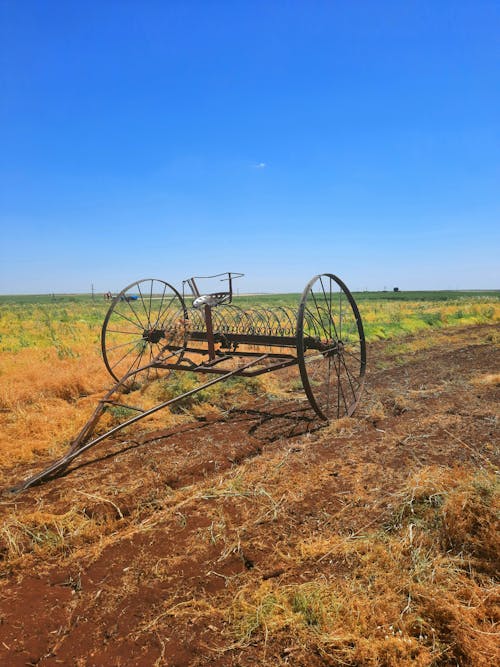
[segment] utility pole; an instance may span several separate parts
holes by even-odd
[[[92,301],[94,301],[95,300],[94,295],[94,285],[92,282],[91,287]]]

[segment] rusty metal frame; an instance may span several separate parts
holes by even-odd
[[[351,294],[343,282],[332,274],[321,274],[313,278],[305,288],[296,314],[282,305],[274,309],[257,306],[247,311],[232,304],[233,280],[244,275],[230,272],[213,276],[193,277],[183,281],[182,295],[167,282],[155,281],[164,285],[160,313],[167,286],[173,295],[171,301],[179,302],[182,330],[182,345],[174,344],[167,334],[167,323],[175,328],[180,324],[176,317],[166,317],[161,323],[159,314],[152,322],[151,313],[154,279],[146,279],[131,284],[115,297],[104,320],[102,334],[102,351],[106,368],[117,381],[99,401],[92,415],[71,444],[66,454],[39,473],[23,481],[10,491],[22,491],[62,472],[73,460],[99,443],[129,426],[210,386],[234,377],[255,377],[298,364],[305,392],[311,406],[322,419],[329,419],[328,404],[320,403],[309,366],[327,361],[328,369],[333,363],[338,376],[338,385],[342,388],[341,375],[345,369],[352,394],[342,392],[345,414],[351,415],[358,403],[364,380],[366,353],[363,329],[358,308]],[[134,368],[135,361],[122,378],[117,377],[107,357],[106,331],[115,308],[122,300],[128,304],[131,314],[135,312],[127,297],[129,288],[137,287],[145,310],[146,302],[140,284],[151,281],[147,325],[140,335],[141,344],[150,346],[150,362]],[[217,376],[194,388],[146,410],[116,399],[125,395],[138,376],[146,374],[146,381],[151,370],[182,371]],[[358,379],[350,375],[344,357],[344,344],[336,329],[332,311],[332,281],[339,287],[356,320],[360,347],[360,368]],[[195,299],[201,296],[197,280],[207,278],[221,278],[228,283],[228,291],[209,294],[220,304],[214,307],[206,303],[199,309],[185,307],[186,285]],[[94,438],[95,431],[108,406],[122,407],[137,413]],[[339,392],[336,417],[340,416],[341,397]],[[320,284],[324,297],[313,291]],[[328,296],[323,280],[331,282]],[[310,302],[311,294],[316,307],[316,314]],[[342,326],[342,304],[340,310],[340,330]],[[316,301],[316,297],[323,300],[320,308]],[[153,345],[159,348],[153,357]],[[225,361],[233,366],[224,368]],[[130,312],[128,320],[134,323]],[[136,313],[138,324],[143,326]],[[203,358],[198,362],[193,356]]]

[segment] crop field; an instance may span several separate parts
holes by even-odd
[[[14,496],[7,489],[63,454],[112,380],[101,359],[100,328],[110,303],[97,295],[0,296],[0,458],[2,487],[0,541],[0,665],[222,666],[291,665],[299,667],[340,665],[376,667],[493,665],[499,661],[500,601],[497,573],[499,547],[498,438],[500,291],[355,293],[368,340],[368,381],[355,415],[325,424],[307,407],[296,368],[246,380],[239,378],[217,385],[124,431],[76,460],[63,476]],[[146,407],[193,387],[197,379],[184,372],[131,391],[130,400]],[[236,296],[236,305],[296,308],[300,294]],[[109,408],[103,427],[117,423],[122,407]]]

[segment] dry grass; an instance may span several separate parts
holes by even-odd
[[[500,373],[490,373],[486,374],[483,374],[476,377],[471,380],[472,383],[478,386],[500,386]]]
[[[488,666],[495,663],[493,656],[497,655],[500,590],[495,587],[493,566],[499,546],[496,525],[499,502],[498,483],[493,475],[429,468],[411,479],[400,504],[392,514],[384,530],[354,537],[324,536],[298,543],[296,553],[296,571],[307,570],[313,562],[324,564],[324,572],[305,582],[264,581],[258,586],[248,584],[237,592],[228,616],[235,641],[242,645],[257,641],[269,643],[278,639],[295,646],[295,650],[318,652],[328,664],[388,666],[450,664]]]
[[[0,443],[0,461],[3,465],[17,461],[29,461],[39,454],[60,452],[78,431],[88,417],[96,398],[96,393],[106,386],[107,381],[102,362],[96,354],[89,353],[82,357],[59,359],[55,350],[26,348],[16,353],[3,352],[0,358]]]
[[[54,349],[24,349],[16,353],[4,352],[0,357],[0,464],[5,465],[15,462],[30,462],[38,456],[55,456],[62,453],[89,417],[98,400],[110,383],[110,379],[99,355],[94,351],[81,352],[79,356],[60,359]],[[148,419],[148,429],[166,427],[197,417],[216,417],[265,390],[260,380],[245,380],[236,379],[213,387],[180,403],[170,411],[164,410]],[[148,409],[206,381],[201,377],[179,372],[161,381],[129,393],[125,399],[126,403]],[[120,423],[127,415],[122,408],[111,408],[100,423],[100,429]],[[274,380],[267,380],[267,386],[273,387]]]

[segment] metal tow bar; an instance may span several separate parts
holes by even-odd
[[[145,411],[112,428],[105,433],[82,445],[75,448],[85,437],[89,437],[94,430],[99,418],[104,412],[103,404],[110,402],[106,399],[132,375],[151,367],[158,362],[154,361],[129,374],[123,378],[107,393],[105,398],[99,401],[99,405],[94,415],[86,424],[70,447],[68,453],[40,472],[22,482],[18,485],[9,489],[9,493],[17,493],[25,490],[63,471],[72,461],[97,444],[123,429],[166,407],[186,398],[217,383],[224,381],[246,369],[265,360],[269,355],[265,354],[241,366],[215,378],[183,394],[163,402],[150,409]]]

